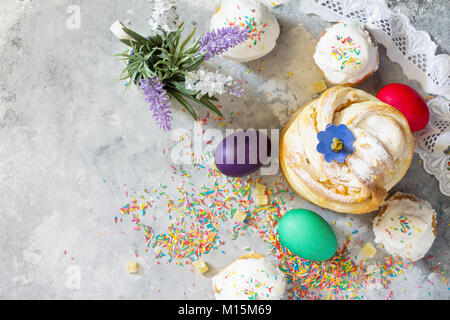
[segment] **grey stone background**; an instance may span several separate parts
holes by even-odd
[[[390,7],[397,11],[407,15],[410,19],[411,23],[418,29],[427,31],[438,46],[437,53],[448,53],[450,48],[450,34],[448,30],[450,11],[449,1],[443,0],[413,0],[415,1],[407,0],[388,0],[387,2]]]
[[[111,24],[116,18],[128,23],[138,32],[144,32],[151,7],[148,1],[24,0],[1,0],[0,8],[0,174],[0,299],[213,299],[210,279],[191,272],[190,268],[165,263],[157,264],[151,252],[146,252],[142,233],[133,231],[130,221],[115,225],[113,218],[120,215],[119,208],[129,201],[126,192],[167,182],[169,193],[175,193],[177,184],[168,183],[172,176],[169,166],[172,162],[170,154],[161,152],[174,144],[170,134],[163,133],[155,126],[143,98],[131,91],[124,94],[122,82],[116,81],[123,65],[112,56],[125,48],[108,32]],[[297,76],[293,86],[283,76],[294,67],[300,67],[314,75],[317,71],[311,59],[314,41],[327,24],[316,17],[305,16],[296,9],[298,1],[294,0],[285,6],[271,9],[284,27],[276,48],[265,60],[265,72],[247,75],[247,69],[257,70],[261,65],[261,61],[236,66],[217,59],[213,62],[234,77],[249,80],[245,87],[247,98],[232,101],[230,97],[221,97],[227,120],[233,120],[234,128],[281,128],[282,124],[275,106],[301,105],[312,96],[310,85]],[[392,299],[449,299],[449,289],[433,271],[437,265],[449,270],[449,199],[439,193],[437,180],[424,171],[416,154],[406,177],[393,189],[412,193],[429,201],[438,212],[438,237],[429,253],[434,259],[420,260],[414,268],[394,280],[389,289],[369,290],[363,294],[368,299],[383,299],[393,290]],[[447,0],[429,1],[388,1],[396,9],[409,15],[416,28],[428,31],[438,44],[440,53],[449,53],[449,8]],[[251,246],[256,251],[266,252],[267,247],[248,234],[223,246],[224,254],[216,250],[203,258],[215,268],[220,269],[244,253],[243,248]],[[400,67],[386,59],[385,49],[381,47],[380,70],[360,87],[374,94],[385,84],[396,81],[408,83],[424,94],[418,84],[405,78]],[[374,242],[370,224],[374,214],[353,216],[323,211],[323,215],[329,222],[336,220],[335,230],[341,243],[350,230],[345,227],[350,218],[354,227],[362,230],[353,239]],[[182,19],[188,22],[195,21],[200,32],[207,31],[209,18],[217,6],[217,0],[177,0]],[[69,5],[77,5],[81,10],[81,29],[69,30],[66,26]],[[174,128],[192,128],[193,122],[174,104]],[[139,275],[129,275],[123,265],[133,260],[139,261]],[[318,211],[317,207],[297,197],[291,205]],[[194,174],[190,181],[198,186],[206,182],[204,173]],[[303,44],[302,51],[296,51],[294,39]],[[266,89],[277,93],[270,98],[262,94]],[[263,178],[269,183],[278,176]],[[231,116],[236,110],[241,113],[239,117]]]

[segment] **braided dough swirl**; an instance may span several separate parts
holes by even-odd
[[[317,205],[334,211],[359,214],[377,210],[387,196],[387,191],[393,187],[407,172],[413,156],[414,140],[407,121],[401,112],[364,91],[348,87],[337,86],[326,90],[321,97],[308,103],[297,111],[282,133],[280,147],[280,164],[287,181],[298,194]],[[324,130],[329,123],[337,125],[344,124],[352,131],[355,137],[354,147],[355,151],[347,157],[344,163],[333,161],[328,164],[316,149],[318,142],[317,133]]]

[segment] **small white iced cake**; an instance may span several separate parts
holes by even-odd
[[[327,28],[317,43],[316,50],[313,57],[317,65],[322,71],[327,80],[336,85],[356,85],[362,82],[377,70],[379,63],[378,48],[377,44],[367,28],[357,20],[344,20]]]
[[[436,237],[436,213],[428,202],[412,195],[398,192],[388,199],[373,222],[373,228],[375,235],[375,242],[382,243],[388,253],[415,261],[421,259],[428,251],[431,247]]]
[[[214,293],[216,300],[278,300],[282,298],[285,290],[285,281],[284,274],[270,262],[267,258],[260,254],[255,253],[251,253],[240,258],[227,267],[212,278]]]
[[[266,55],[273,50],[280,33],[280,28],[276,18],[259,0],[224,0],[221,5],[214,14],[211,20],[211,30],[215,30],[230,26],[235,27],[243,28],[247,30],[249,34],[248,39],[243,43],[229,50],[222,54],[223,58],[236,62],[246,62],[258,59]]]

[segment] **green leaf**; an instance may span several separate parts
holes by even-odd
[[[203,96],[199,101],[200,103],[213,112],[220,116],[223,116],[220,110],[212,103],[211,102],[207,96]]]
[[[137,44],[137,42],[132,40],[123,39],[119,39],[119,41],[130,47],[133,47],[133,43],[136,44]]]
[[[123,31],[137,42],[144,43],[146,43],[148,40],[144,37],[133,31],[125,27],[123,27]]]
[[[196,95],[197,93],[197,92],[186,88],[184,84],[185,83],[175,82],[171,82],[171,84],[173,84],[176,89],[184,94],[191,96]]]
[[[190,95],[186,94],[181,91],[180,90],[180,94],[194,102],[195,102],[202,105],[211,111],[215,113],[220,116],[223,116],[219,109],[213,104],[210,102],[208,97],[207,96],[203,96],[201,99],[197,99],[194,95]]]
[[[124,58],[119,60],[128,60],[130,59],[130,55],[128,54],[117,54],[113,56],[122,57]]]
[[[182,95],[178,93],[174,90],[170,90],[170,88],[167,92],[177,100],[191,115],[196,121],[198,118],[195,111],[191,105],[184,99]]]
[[[186,66],[183,66],[184,69],[188,72],[197,70],[199,66],[203,63],[204,57],[203,55],[201,58],[196,60],[192,63]]]
[[[181,45],[177,47],[177,55],[178,55],[183,52],[184,48],[186,45],[192,38],[196,32],[196,27],[194,27],[193,31],[189,34],[181,44]]]
[[[140,87],[140,82],[143,77],[143,76],[142,74],[138,74],[137,79],[136,77],[136,81],[135,83],[137,87]]]

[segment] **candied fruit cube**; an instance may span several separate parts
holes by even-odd
[[[267,205],[269,201],[268,197],[267,195],[263,195],[261,196],[257,196],[256,199],[256,204],[259,205]]]
[[[203,274],[208,271],[208,267],[206,263],[202,259],[198,259],[192,263],[193,265],[200,274]]]
[[[325,91],[327,89],[327,85],[326,84],[323,80],[320,80],[314,83],[313,84],[313,88],[317,94],[318,93]]]
[[[362,250],[366,256],[370,258],[374,256],[375,255],[377,251],[376,249],[371,243],[367,242],[362,248]]]
[[[266,189],[265,185],[258,183],[256,183],[255,190],[256,197],[257,196],[261,196],[265,195],[265,191]]]
[[[137,263],[134,261],[130,262],[129,261],[126,265],[126,269],[128,273],[137,273],[137,268],[138,270]]]
[[[246,213],[242,211],[237,209],[234,213],[233,218],[235,220],[242,222],[244,222],[247,217],[247,214]]]

